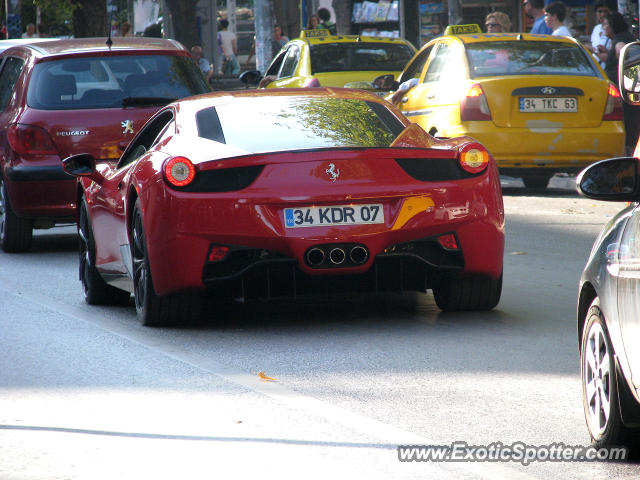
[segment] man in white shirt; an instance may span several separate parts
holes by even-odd
[[[22,38],[37,38],[39,37],[37,33],[36,32],[36,28],[34,24],[33,23],[29,23],[26,27],[26,31],[22,34]]]
[[[611,47],[611,40],[605,33],[602,24],[604,18],[608,15],[610,11],[605,1],[600,0],[596,3],[595,8],[597,23],[593,29],[591,36],[591,45],[594,53],[599,59],[601,65],[604,69],[605,63],[601,56],[603,53],[605,59]]]
[[[573,36],[567,26],[563,23],[566,17],[567,11],[565,4],[559,1],[548,4],[545,8],[545,23],[553,30],[552,35],[557,36]]]

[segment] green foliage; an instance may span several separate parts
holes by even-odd
[[[53,36],[68,36],[72,34],[72,27],[70,19],[74,10],[77,6],[79,2],[76,0],[22,0],[21,5],[21,17],[23,26],[29,23],[36,23],[36,12],[38,7],[40,8],[41,18],[41,22],[47,29],[48,35]]]

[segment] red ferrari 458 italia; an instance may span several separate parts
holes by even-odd
[[[435,139],[407,120],[395,107],[378,97],[359,90],[318,88],[225,92],[195,96],[172,103],[153,116],[130,143],[117,164],[97,163],[92,154],[76,154],[63,161],[65,172],[78,177],[78,226],[80,238],[80,277],[88,304],[123,303],[134,293],[137,314],[145,325],[156,326],[182,323],[199,314],[203,291],[215,296],[246,299],[346,291],[370,292],[432,289],[437,305],[444,310],[492,309],[501,297],[504,238],[504,213],[498,171],[489,152],[472,138]]]

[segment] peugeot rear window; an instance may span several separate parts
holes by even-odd
[[[561,42],[516,41],[508,42],[493,42],[471,43],[465,45],[471,78],[491,76],[518,75],[544,75],[601,76],[594,63],[582,48],[577,45]]]
[[[388,147],[405,127],[385,106],[378,103],[352,99],[328,98],[269,97],[240,99],[231,103],[201,110],[196,115],[199,136],[237,147],[252,153],[263,153],[275,151],[338,147]]]
[[[33,108],[47,110],[62,110],[108,108],[121,108],[125,106],[154,105],[162,105],[183,97],[207,92],[211,89],[195,64],[189,57],[161,55],[124,55],[117,56],[77,57],[42,62],[35,65],[31,78],[27,95],[27,104]]]
[[[409,46],[402,44],[363,42],[361,43],[340,43],[313,45],[310,48],[311,68],[313,74],[340,71],[402,71],[404,67],[412,57],[414,52]]]

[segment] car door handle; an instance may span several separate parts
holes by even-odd
[[[427,99],[432,100],[435,98],[435,94],[430,94],[426,96]]]

